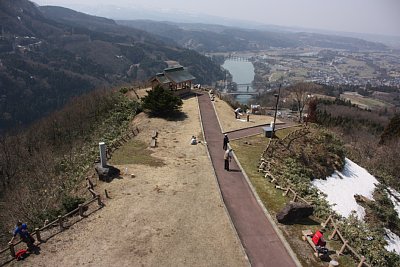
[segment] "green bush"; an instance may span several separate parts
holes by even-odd
[[[173,95],[173,93],[169,90],[165,90],[160,86],[156,86],[152,91],[147,91],[148,95],[142,98],[142,108],[149,111],[153,115],[159,117],[167,117],[180,110],[180,109],[183,104],[182,100],[178,97]]]
[[[129,89],[125,87],[121,88],[119,91],[121,92],[119,93],[126,94],[129,90]]]
[[[77,206],[85,202],[85,199],[83,198],[71,196],[65,196],[62,200],[62,204],[64,209],[68,212],[69,212],[79,207]]]

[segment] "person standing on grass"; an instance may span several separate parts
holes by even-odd
[[[230,170],[229,168],[229,164],[231,160],[232,156],[232,149],[227,149],[224,154],[224,169],[228,171]]]
[[[16,227],[13,232],[13,236],[9,243],[12,244],[16,236],[19,235],[22,241],[27,244],[28,248],[28,250],[32,250],[35,247],[34,242],[35,244],[35,240],[28,231],[27,224],[24,223],[24,224],[20,221],[18,221],[16,225]]]
[[[223,150],[226,151],[227,150],[227,146],[229,142],[229,139],[227,134],[224,135],[223,144]]]
[[[238,108],[237,108],[234,110],[235,114],[235,119],[238,119],[239,118],[239,114],[241,110],[239,106]]]

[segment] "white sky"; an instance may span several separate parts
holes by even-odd
[[[284,26],[294,26],[318,29],[322,29],[351,32],[370,33],[400,36],[400,0],[83,0],[32,0],[40,5],[55,5],[67,7],[73,5],[81,4],[97,6],[102,5],[110,5],[124,7],[139,7],[148,9],[155,8],[159,10],[163,9],[184,11],[194,13],[212,15],[222,17],[231,18]]]

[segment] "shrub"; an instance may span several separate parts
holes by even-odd
[[[121,92],[119,93],[126,94],[129,90],[129,89],[125,87],[121,88],[119,91]]]
[[[69,212],[79,207],[78,206],[78,205],[84,203],[86,199],[72,196],[65,196],[62,200],[62,204],[64,208],[67,212]]]
[[[145,110],[149,110],[152,115],[159,117],[167,117],[180,110],[180,109],[183,104],[182,100],[178,97],[173,95],[171,91],[163,89],[160,85],[151,90],[152,91],[147,91],[148,95],[142,98],[142,108]]]

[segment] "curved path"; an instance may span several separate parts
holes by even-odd
[[[214,109],[208,94],[203,94],[198,97],[202,123],[203,125],[205,138],[213,166],[215,170],[220,188],[227,209],[252,266],[285,267],[297,266],[295,262],[281,241],[270,222],[259,205],[237,163],[232,159],[230,166],[231,171],[224,171],[224,165],[222,144],[223,136]]]

